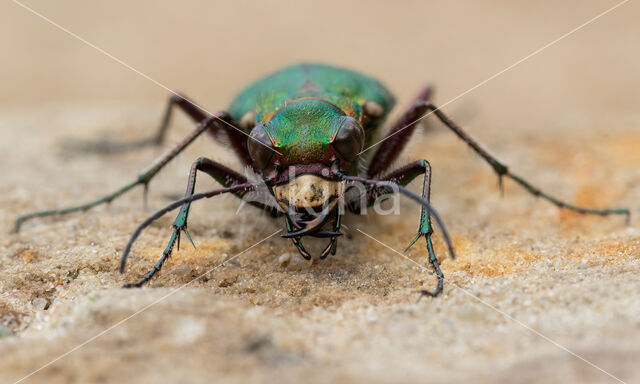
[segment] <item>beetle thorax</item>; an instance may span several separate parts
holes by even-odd
[[[313,99],[301,99],[290,103],[283,107],[270,121],[265,124],[265,129],[278,151],[282,153],[281,163],[288,164],[321,162],[326,163],[330,155],[328,148],[344,120],[345,114],[335,106],[325,101]]]

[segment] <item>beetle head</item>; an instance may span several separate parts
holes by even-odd
[[[345,114],[340,108],[326,101],[312,98],[301,98],[287,104],[274,114],[269,121],[259,123],[253,128],[248,144],[249,153],[256,167],[263,170],[271,168],[276,164],[282,167],[303,164],[323,164],[329,167],[334,160],[339,159],[343,167],[347,168],[356,160],[357,156],[364,146],[365,135],[362,126],[358,120]]]
[[[287,104],[274,114],[269,121],[257,124],[252,130],[248,148],[255,166],[265,172],[271,172],[273,183],[272,192],[278,204],[287,214],[292,225],[303,233],[310,233],[318,230],[331,217],[335,216],[346,184],[333,176],[332,168],[343,171],[350,169],[364,145],[364,132],[361,123],[330,102],[312,98],[301,98]]]

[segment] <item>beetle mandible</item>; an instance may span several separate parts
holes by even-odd
[[[435,291],[422,290],[421,295],[436,296],[442,292],[444,278],[432,245],[432,217],[438,222],[450,253],[454,257],[453,247],[439,215],[429,204],[431,177],[431,167],[427,160],[421,159],[396,169],[389,169],[406,145],[419,122],[426,114],[434,114],[441,122],[466,143],[492,167],[499,177],[509,177],[532,194],[563,208],[579,212],[603,215],[614,214],[630,215],[628,209],[592,209],[566,203],[540,190],[523,178],[518,176],[430,102],[432,92],[429,86],[420,92],[410,106],[378,142],[374,142],[382,124],[395,103],[393,95],[376,79],[354,71],[321,64],[299,64],[282,69],[251,84],[234,99],[228,110],[211,115],[178,93],[171,96],[158,132],[151,138],[129,143],[106,142],[91,148],[103,151],[121,151],[163,143],[174,107],[186,113],[197,125],[196,129],[169,151],[157,159],[132,182],[112,193],[92,202],[67,208],[43,211],[20,216],[15,223],[17,232],[23,222],[31,218],[82,211],[111,201],[138,185],[144,186],[146,192],[149,182],[171,160],[204,132],[210,132],[216,140],[226,139],[242,164],[254,171],[272,196],[272,203],[250,200],[249,203],[278,217],[284,217],[286,232],[283,237],[290,238],[304,259],[311,259],[301,240],[305,236],[328,238],[328,243],[320,255],[320,259],[336,253],[341,217],[345,212],[360,213],[362,208],[374,204],[378,197],[400,192],[422,206],[417,233],[409,247],[421,238],[425,239],[429,261],[438,277]],[[120,268],[122,273],[132,245],[144,228],[164,214],[180,207],[169,242],[160,259],[149,272],[138,281],[125,287],[139,287],[151,279],[171,255],[174,245],[179,245],[182,232],[192,242],[186,225],[191,203],[196,200],[226,193],[242,198],[259,187],[241,174],[215,161],[201,156],[191,167],[185,197],[157,212],[137,228],[123,252]],[[205,172],[221,184],[224,188],[194,194],[197,172]],[[424,181],[421,197],[404,187],[420,175]],[[363,187],[360,193],[349,197],[347,183]],[[367,162],[360,155],[364,149],[378,146]]]

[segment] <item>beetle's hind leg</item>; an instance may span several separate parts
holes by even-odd
[[[378,177],[388,170],[404,149],[419,123],[416,119],[419,117],[419,111],[416,110],[416,105],[428,101],[434,90],[430,87],[424,87],[418,94],[411,105],[391,127],[384,139],[380,141],[380,145],[371,159],[368,166],[367,175],[370,177]]]
[[[169,126],[172,118],[173,112],[176,107],[184,112],[190,117],[193,122],[198,123],[202,122],[211,115],[198,107],[197,105],[185,97],[179,94],[171,94],[160,124],[155,134],[150,137],[129,141],[121,141],[108,139],[98,140],[67,140],[63,145],[66,149],[78,152],[108,154],[121,153],[151,146],[158,146],[164,143]]]

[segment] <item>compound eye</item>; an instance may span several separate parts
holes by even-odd
[[[364,144],[364,130],[358,121],[349,116],[345,117],[342,125],[339,129],[332,144],[335,149],[346,161],[351,162],[355,160],[358,154],[362,151]]]
[[[248,151],[254,163],[258,168],[263,169],[267,167],[270,163],[270,161],[275,152],[274,146],[264,128],[264,124],[258,124],[251,130],[250,137],[248,140]]]

